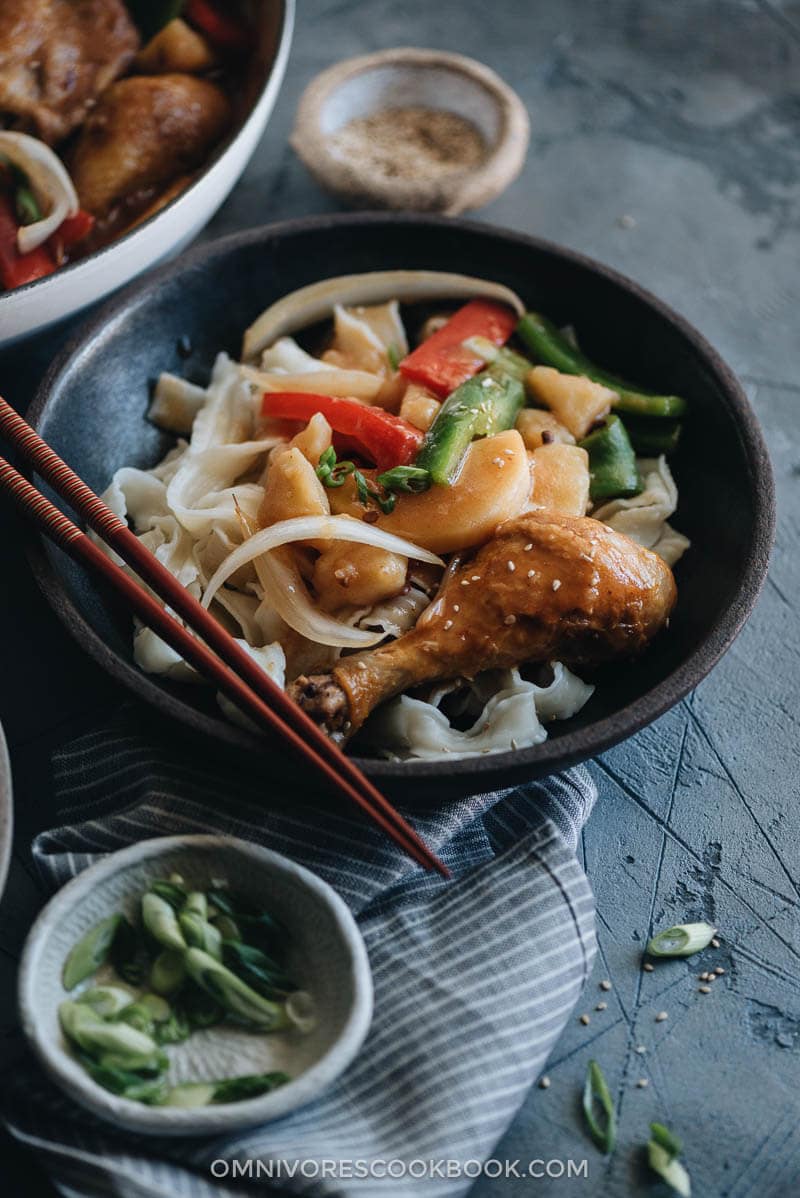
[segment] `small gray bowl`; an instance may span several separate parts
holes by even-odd
[[[346,1069],[361,1047],[372,1016],[372,981],[366,950],[354,919],[340,896],[316,875],[275,852],[232,838],[199,835],[149,839],[112,854],[79,875],[56,894],[39,916],[28,937],[21,962],[19,985],[20,1018],[27,1038],[49,1076],[81,1104],[100,1117],[134,1131],[160,1135],[216,1134],[273,1120],[312,1100]],[[206,889],[217,879],[267,908],[288,926],[293,944],[288,966],[302,988],[312,993],[318,1021],[310,1033],[291,1032],[268,1035],[238,1029],[227,1024],[194,1033],[186,1043],[168,1047],[172,1083],[283,1069],[293,1080],[270,1093],[246,1101],[195,1108],[150,1107],[114,1095],[94,1083],[69,1050],[59,1026],[58,1006],[67,995],[60,978],[65,957],[75,942],[100,920],[115,911],[132,912],[135,901],[152,879],[166,876],[178,871],[192,888]]]

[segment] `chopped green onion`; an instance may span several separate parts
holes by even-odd
[[[681,1154],[682,1150],[682,1142],[671,1131],[662,1124],[655,1122],[650,1124],[651,1138],[654,1141],[667,1151],[673,1157]]]
[[[359,470],[354,470],[353,475],[359,500],[366,508],[369,504],[370,500],[374,501],[384,514],[390,513],[394,508],[396,500],[393,494],[384,495],[370,487],[364,475]]]
[[[355,471],[355,464],[350,461],[337,462],[335,449],[331,446],[321,454],[316,471],[317,476],[326,487],[335,488],[342,486],[346,478]]]
[[[705,922],[677,925],[658,933],[649,940],[645,950],[648,955],[659,957],[684,957],[689,956],[707,947],[716,933],[716,929]]]
[[[397,466],[377,476],[377,483],[387,491],[399,491],[414,494],[420,493],[430,488],[431,481],[429,472],[423,468],[412,466]]]
[[[691,1198],[691,1185],[690,1178],[684,1166],[659,1143],[655,1139],[651,1139],[648,1144],[648,1162],[652,1170],[656,1173],[677,1193],[683,1198]]]
[[[604,1154],[609,1154],[613,1151],[616,1141],[616,1114],[613,1101],[601,1068],[595,1060],[589,1060],[583,1094],[583,1109],[591,1135],[595,1143]],[[605,1127],[597,1118],[594,1107],[595,1099],[600,1104],[605,1116]]]
[[[390,367],[393,372],[397,372],[401,358],[400,352],[398,347],[395,343],[391,343],[387,349],[387,357]]]

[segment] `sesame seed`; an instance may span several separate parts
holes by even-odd
[[[637,1045],[635,1050],[637,1054],[642,1055],[646,1054],[647,1050],[645,1045]]]
[[[493,464],[502,469],[505,465],[505,460],[499,456],[493,459]]]
[[[454,603],[453,608],[454,613],[458,613],[460,610],[460,605]]]
[[[507,626],[513,626],[516,622],[516,617],[513,613],[509,613],[504,619],[504,624]]]
[[[718,948],[720,947],[720,943],[719,939],[713,937],[710,943],[713,948]]]
[[[531,551],[533,547],[533,543],[529,541],[524,547],[524,551],[527,552]]]
[[[555,593],[561,586],[561,580],[555,578],[552,583],[552,589]]]
[[[464,586],[468,586],[469,584],[469,580],[467,579],[462,579],[461,581],[461,585]]]
[[[599,1011],[603,1011],[607,1009],[608,1004],[604,1001],[597,1003],[594,1010]]]
[[[509,448],[508,448],[503,451],[506,456],[512,458],[515,456],[515,452]]]
[[[701,985],[703,986],[698,987],[699,992],[703,994],[710,994],[711,990],[710,986],[706,985]]]
[[[529,578],[533,578],[536,576],[536,572],[534,569],[530,569],[527,573],[527,577]]]
[[[642,967],[645,972],[654,972],[654,967],[650,962],[645,962]]]
[[[718,976],[725,974],[726,970],[722,967],[716,967],[714,971]]]
[[[585,1013],[580,1016],[579,1021],[582,1025],[587,1026],[590,1024],[590,1016]]]
[[[514,572],[516,568],[515,563],[511,560],[507,560],[507,568],[509,572]]]
[[[453,625],[452,619],[447,619],[443,626],[445,631],[449,630]]]
[[[471,581],[475,582],[479,581],[481,576],[479,575],[474,575],[472,576],[471,577]]]
[[[540,1089],[546,1089],[550,1087],[551,1083],[549,1077],[545,1075],[540,1078],[539,1084]]]
[[[295,593],[295,589],[296,590],[295,586],[290,584],[287,588],[288,592],[291,593]]]
[[[699,980],[703,981],[707,981],[709,976],[709,972],[704,972],[699,975]]]
[[[649,1084],[648,1078],[639,1078],[636,1084],[638,1088],[646,1088]]]
[[[711,983],[716,981],[717,979],[715,973],[710,972],[708,975],[707,979],[708,983]]]
[[[612,985],[610,981],[606,979],[600,981],[599,985],[601,990],[608,991],[612,990]]]
[[[655,1022],[662,1022],[667,1020],[669,1016],[666,1011],[660,1011],[655,1017]]]
[[[367,664],[364,661],[360,660],[357,663],[357,668],[361,670],[367,670],[368,668]]]

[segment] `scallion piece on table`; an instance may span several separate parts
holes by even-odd
[[[605,1154],[609,1154],[613,1151],[616,1141],[616,1113],[612,1097],[599,1064],[594,1060],[590,1060],[588,1065],[586,1079],[583,1092],[583,1108],[589,1131],[597,1147]],[[604,1115],[602,1120],[598,1119],[595,1108],[598,1103]]]
[[[598,367],[569,341],[550,320],[536,312],[528,312],[520,319],[516,333],[538,361],[567,374],[583,375],[616,391],[618,399],[614,406],[619,411],[654,417],[681,417],[688,407],[684,398],[673,395],[658,395],[641,389]]]
[[[667,1151],[672,1156],[677,1156],[681,1154],[682,1150],[682,1143],[678,1137],[662,1124],[655,1122],[650,1124],[651,1138],[654,1141]]]
[[[701,922],[674,926],[658,933],[649,940],[646,949],[647,955],[659,957],[684,957],[689,956],[707,947],[716,933],[716,929],[707,923]]]
[[[681,1149],[680,1141],[663,1125],[653,1122],[650,1126],[651,1138],[648,1144],[648,1162],[652,1170],[656,1173],[682,1198],[691,1198],[691,1182],[688,1172],[677,1157]]]

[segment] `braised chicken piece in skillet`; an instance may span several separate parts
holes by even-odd
[[[0,0],[0,126],[31,133],[50,144],[56,144],[80,125],[102,91],[126,70],[139,47],[139,35],[122,0]]]
[[[288,688],[293,697],[336,741],[347,741],[381,702],[421,684],[475,675],[482,671],[556,659],[575,667],[639,654],[665,624],[676,602],[676,588],[671,570],[660,557],[594,519],[531,512],[504,523],[474,557],[449,575],[437,600],[411,631],[377,649],[342,658],[331,673],[300,677]]]
[[[166,74],[154,76],[133,76],[116,82],[103,94],[84,125],[70,160],[70,171],[82,205],[102,221],[124,202],[134,214],[138,206],[179,177],[199,166],[226,130],[230,120],[230,104],[224,92],[213,82],[185,74]]]

